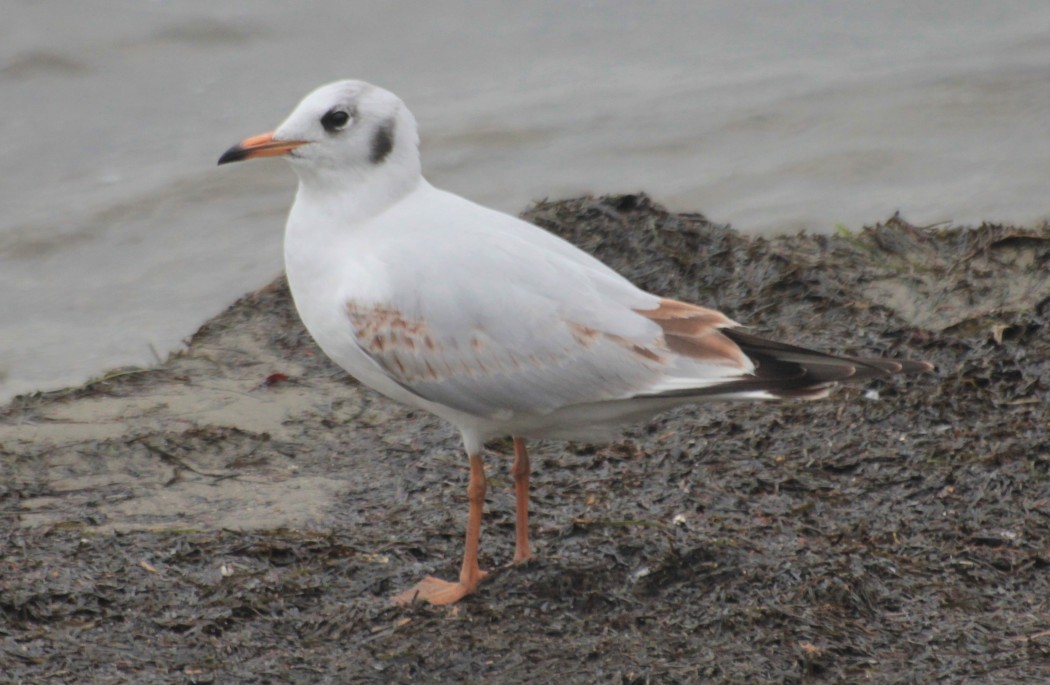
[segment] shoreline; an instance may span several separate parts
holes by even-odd
[[[187,347],[151,369],[113,372],[80,388],[18,397],[0,410],[4,526],[0,585],[8,654],[21,653],[6,677],[37,680],[64,668],[84,682],[124,682],[179,674],[195,682],[221,682],[265,671],[286,682],[311,682],[309,666],[340,681],[399,682],[419,677],[584,681],[620,676],[624,682],[718,679],[770,682],[789,676],[891,682],[973,677],[1037,678],[1047,673],[1050,517],[1050,227],[917,228],[897,218],[854,234],[750,238],[691,213],[669,214],[642,194],[539,203],[525,216],[585,248],[647,290],[720,309],[762,335],[842,354],[881,354],[934,361],[934,374],[835,390],[830,399],[807,403],[713,404],[673,411],[604,446],[538,443],[533,498],[537,561],[509,570],[513,520],[509,443],[492,444],[482,554],[494,576],[457,608],[390,608],[385,598],[424,573],[453,574],[461,543],[467,465],[453,430],[434,417],[400,407],[356,384],[322,355],[298,322],[282,279],[243,297],[194,333]],[[133,659],[100,645],[139,644]]]

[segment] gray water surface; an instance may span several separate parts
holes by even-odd
[[[3,0],[0,47],[0,396],[73,384],[118,365],[146,364],[176,348],[206,318],[280,272],[281,225],[294,191],[294,176],[277,160],[217,168],[214,161],[231,143],[275,127],[309,89],[338,78],[365,78],[400,94],[422,126],[424,166],[432,183],[513,213],[536,198],[644,190],[673,209],[699,211],[748,233],[830,231],[838,223],[855,229],[899,211],[913,223],[1003,221],[1031,224],[1050,216],[1050,2],[1030,1],[878,2],[758,1],[556,2],[278,2],[85,0],[74,4]]]

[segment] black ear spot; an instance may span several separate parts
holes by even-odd
[[[392,119],[383,123],[376,131],[372,139],[369,161],[374,164],[379,164],[383,162],[393,149],[394,141],[395,124]]]

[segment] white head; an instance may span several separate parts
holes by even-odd
[[[291,162],[303,186],[331,187],[348,190],[364,184],[404,184],[418,182],[420,172],[418,129],[414,118],[402,101],[391,92],[362,81],[346,80],[322,86],[305,97],[283,123],[273,132],[249,138],[227,150],[219,160],[219,164],[267,156],[283,156]]]

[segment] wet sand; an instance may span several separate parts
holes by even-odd
[[[428,573],[450,577],[458,571],[466,509],[466,461],[451,427],[362,389],[324,358],[299,324],[282,280],[246,296],[195,334],[185,349],[154,369],[119,369],[81,388],[17,398],[0,413],[0,682],[561,682],[568,683],[1039,682],[1050,671],[1050,230],[997,226],[921,229],[895,218],[857,234],[750,239],[695,214],[670,215],[639,195],[538,204],[528,216],[591,251],[649,290],[719,308],[759,333],[835,352],[926,359],[938,366],[932,374],[838,389],[829,400],[808,403],[718,404],[680,410],[633,429],[609,446],[539,443],[533,449],[533,562],[506,568],[514,546],[509,442],[492,444],[481,562],[494,571],[479,593],[453,608],[395,607],[386,598]]]

